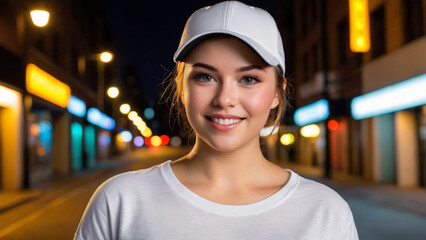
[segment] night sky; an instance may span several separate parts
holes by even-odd
[[[144,96],[149,102],[158,101],[157,97],[162,91],[161,83],[168,71],[174,69],[173,55],[179,43],[180,37],[187,19],[192,13],[202,7],[212,5],[220,1],[204,1],[200,0],[176,1],[149,1],[141,0],[137,1],[123,0],[119,1],[113,0],[101,0],[102,8],[106,18],[109,30],[115,42],[117,49],[116,56],[118,56],[120,65],[123,67],[129,65],[135,68],[138,75],[142,82]],[[252,0],[243,2],[270,11],[277,6],[278,0],[262,1]]]

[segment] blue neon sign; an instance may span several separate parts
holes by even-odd
[[[69,102],[67,108],[70,113],[76,116],[80,117],[84,117],[86,113],[86,105],[83,101],[76,97],[72,95],[69,100]]]
[[[295,123],[299,126],[303,126],[319,122],[327,119],[329,115],[329,105],[327,100],[323,99],[322,99],[315,102],[300,108],[295,111],[294,118]]]
[[[426,73],[412,78],[380,89],[354,98],[351,103],[351,110],[353,118],[358,120],[393,112],[426,104]]]
[[[111,118],[97,109],[95,108],[90,108],[87,112],[87,120],[91,123],[104,129],[109,130],[113,130],[115,127],[115,121]]]

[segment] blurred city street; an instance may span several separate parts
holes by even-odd
[[[96,169],[67,179],[56,179],[52,182],[33,188],[37,195],[32,199],[13,207],[0,209],[0,239],[10,240],[41,239],[71,239],[76,229],[85,207],[90,197],[98,186],[109,177],[122,172],[144,168],[160,163],[168,159],[174,159],[185,154],[190,149],[182,148],[159,147],[161,148],[146,148],[130,153],[118,158],[112,159]],[[395,240],[399,239],[410,240],[423,239],[426,233],[426,191],[420,188],[412,189],[403,189],[388,185],[373,184],[350,179],[342,179],[338,181],[326,180],[321,177],[312,175],[312,171],[296,166],[286,166],[307,177],[323,183],[335,189],[349,204],[353,212],[361,240]],[[0,195],[1,199],[6,199],[7,195]]]
[[[180,123],[179,116],[188,114],[175,101],[182,97],[185,80],[173,58],[188,16],[198,9],[220,2],[216,0],[153,1],[74,0],[0,0],[0,239],[71,239],[91,195],[102,182],[118,173],[149,167],[169,159],[175,159],[189,151],[194,143],[190,130]],[[329,186],[338,192],[350,205],[361,240],[426,239],[426,53],[426,0],[272,0],[268,1],[244,0],[243,2],[270,12],[283,39],[285,59],[285,87],[280,106],[286,105],[285,115],[276,122],[279,127],[265,125],[260,132],[260,145],[264,156],[279,165]],[[244,111],[255,106],[240,104]]]

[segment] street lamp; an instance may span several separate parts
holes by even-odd
[[[107,63],[111,61],[112,61],[113,57],[113,56],[110,52],[106,51],[104,52],[102,52],[99,57],[101,61],[102,62]]]
[[[116,87],[110,87],[107,91],[108,96],[111,98],[113,98],[113,99],[118,97],[119,93],[119,89]]]
[[[48,11],[42,10],[32,10],[30,13],[30,15],[34,25],[38,27],[43,27],[47,25],[49,20],[50,13]]]
[[[131,108],[129,104],[125,103],[126,104],[122,104],[120,107],[120,112],[124,114],[128,114],[130,112]]]

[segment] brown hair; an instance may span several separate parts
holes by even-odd
[[[190,136],[194,136],[194,132],[188,121],[186,114],[185,107],[182,101],[183,82],[185,63],[181,61],[177,63],[176,67],[169,74],[166,78],[164,82],[166,86],[162,96],[162,98],[166,97],[164,101],[169,102],[170,106],[170,113],[178,120],[178,124],[183,127],[188,131]],[[276,88],[277,88],[279,96],[279,102],[278,106],[271,110],[265,125],[265,127],[274,126],[274,128],[279,126],[287,108],[288,104],[287,96],[289,87],[283,88],[284,84],[288,85],[287,79],[283,77],[283,70],[279,67],[275,67]],[[174,110],[176,114],[173,114]]]

